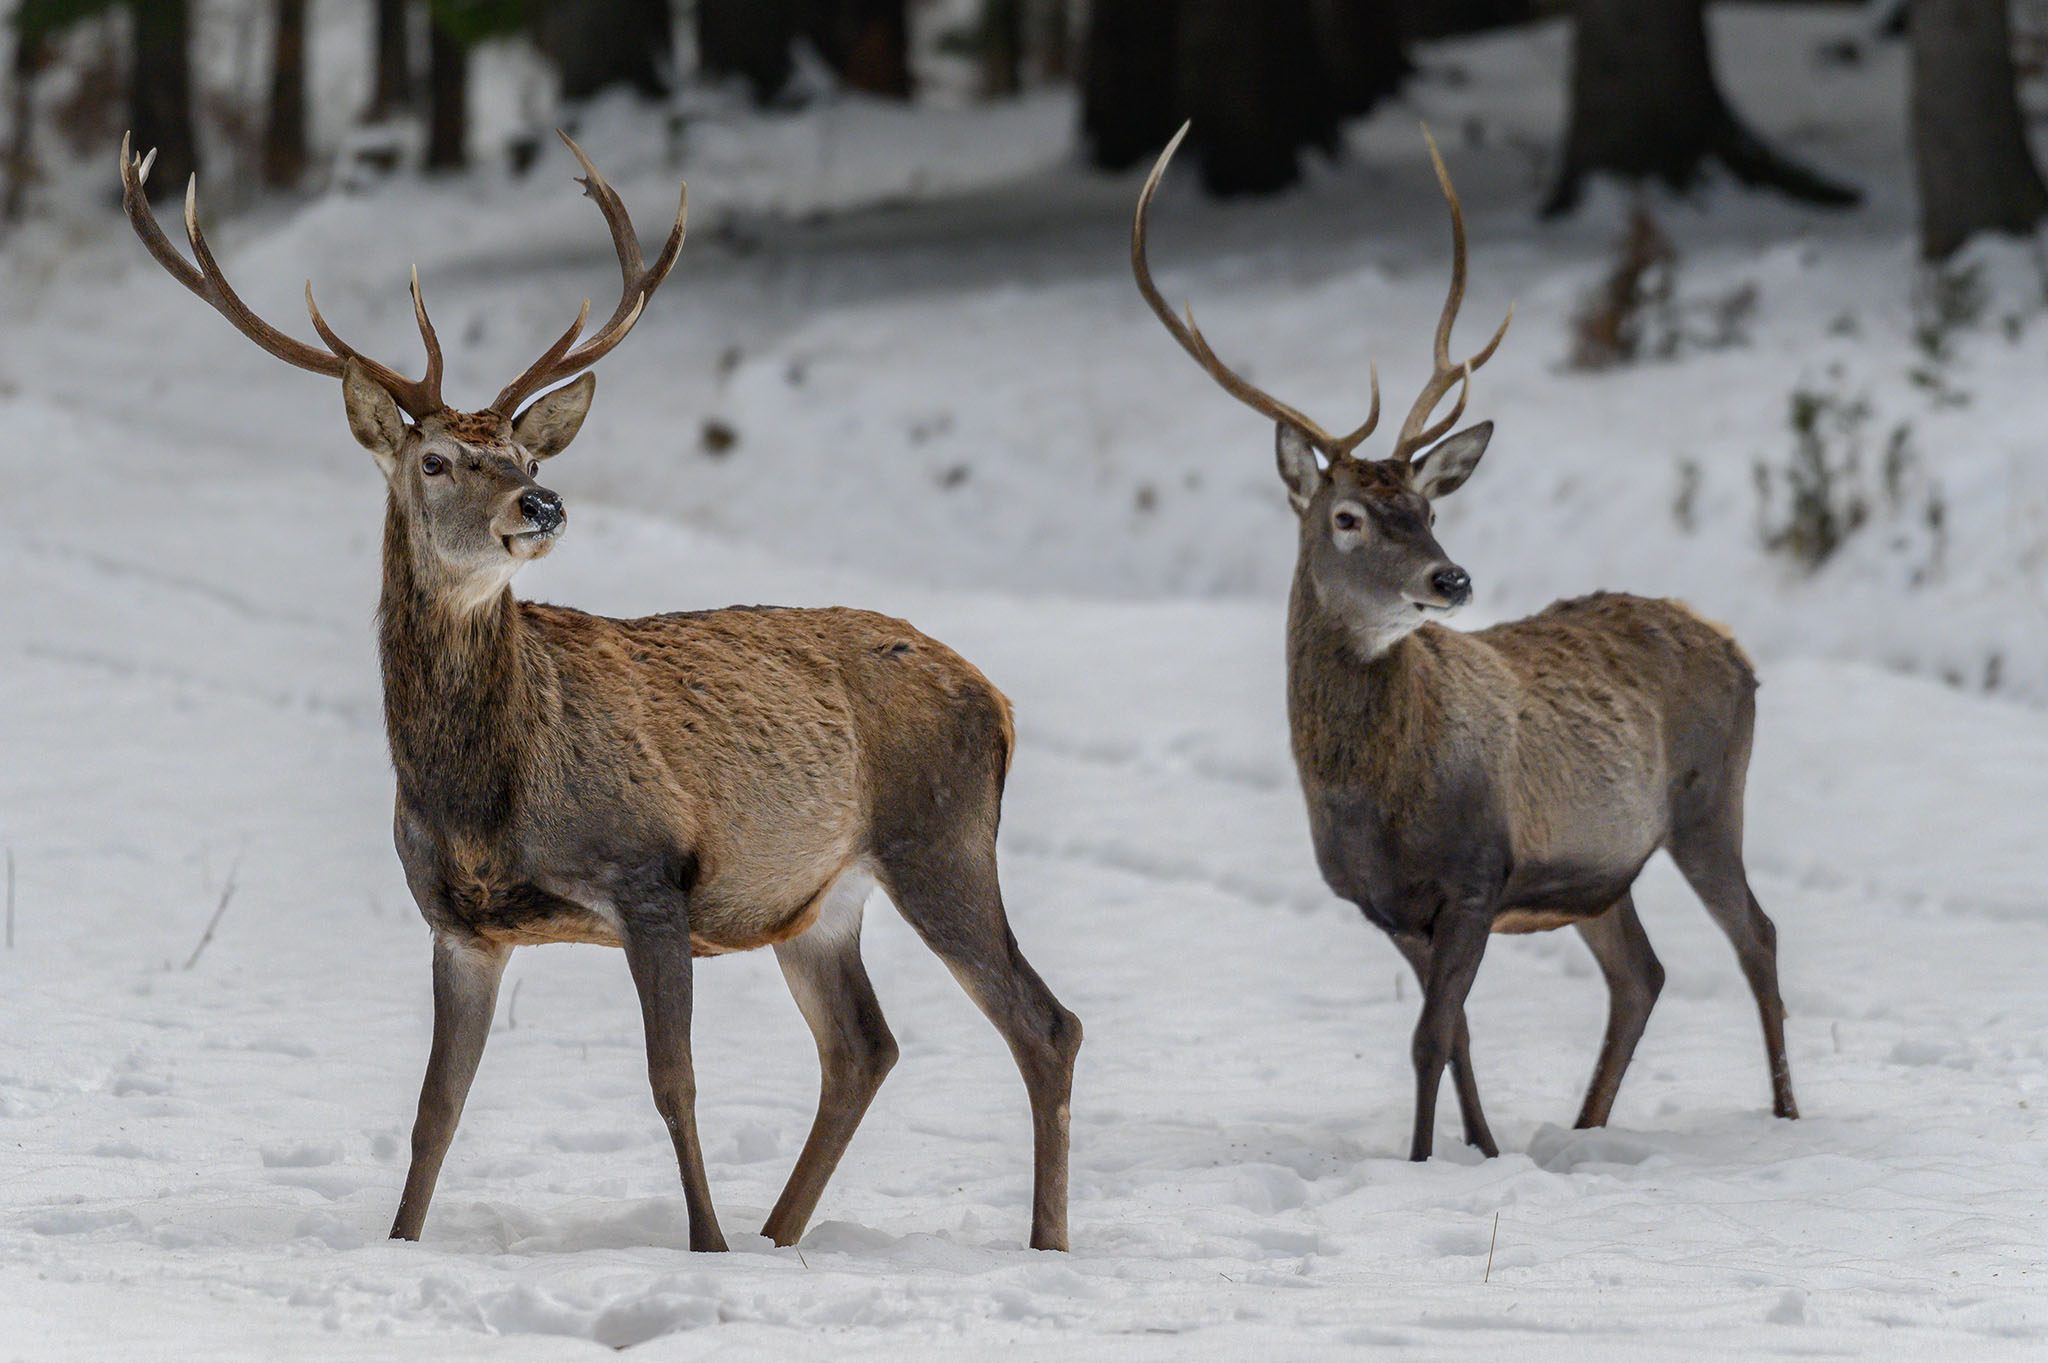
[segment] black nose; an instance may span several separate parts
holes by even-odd
[[[1430,579],[1430,586],[1452,606],[1461,606],[1469,600],[1471,593],[1471,584],[1469,576],[1461,567],[1449,566],[1434,572]]]
[[[567,517],[559,495],[544,488],[533,488],[523,492],[518,501],[519,508],[531,524],[541,531],[551,531],[560,527]]]

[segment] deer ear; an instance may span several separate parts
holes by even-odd
[[[534,459],[547,459],[559,453],[568,446],[580,429],[594,396],[595,374],[587,373],[573,383],[545,394],[530,404],[514,421],[512,437]]]
[[[1426,499],[1433,500],[1457,490],[1472,473],[1484,453],[1494,428],[1489,420],[1450,436],[1433,448],[1416,463],[1413,478],[1413,489]]]
[[[342,375],[345,408],[351,431],[360,444],[370,451],[387,473],[405,438],[406,423],[396,401],[384,387],[368,374],[364,366],[353,355],[345,362]]]
[[[1321,485],[1324,477],[1315,447],[1299,432],[1286,423],[1276,423],[1276,460],[1279,472],[1287,488],[1290,503],[1298,515],[1303,513]]]

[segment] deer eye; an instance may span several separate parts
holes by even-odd
[[[1337,530],[1345,532],[1354,532],[1362,528],[1363,523],[1361,518],[1356,512],[1349,509],[1340,509],[1333,515],[1333,525]]]
[[[533,477],[537,476],[540,466],[539,460],[533,460],[528,463],[527,472],[529,477]]]
[[[429,477],[443,475],[447,470],[447,464],[443,458],[435,454],[426,454],[421,461],[421,467],[422,473]]]

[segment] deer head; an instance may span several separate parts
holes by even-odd
[[[341,378],[347,421],[356,439],[371,453],[388,484],[391,513],[405,530],[413,568],[459,609],[495,598],[523,562],[546,555],[567,519],[560,496],[535,482],[541,462],[564,450],[580,428],[594,394],[595,376],[584,372],[624,339],[675,262],[686,232],[687,190],[663,251],[648,265],[621,199],[572,139],[561,135],[584,171],[581,182],[608,222],[622,272],[621,299],[606,324],[578,345],[591,308],[587,299],[572,326],[483,410],[461,412],[442,399],[443,354],[414,270],[411,287],[415,316],[428,355],[423,377],[411,380],[345,344],[326,323],[306,285],[308,315],[325,348],[298,341],[256,317],[229,285],[199,228],[195,176],[187,185],[184,218],[194,260],[189,262],[163,233],[142,190],[154,155],[136,158],[126,137],[122,149],[124,205],[134,229],[163,268],[269,354],[305,370]],[[535,393],[580,373],[577,381],[535,397]]]
[[[1433,616],[1447,614],[1470,600],[1470,577],[1447,556],[1432,534],[1431,502],[1461,487],[1479,462],[1493,429],[1489,421],[1445,437],[1466,408],[1472,373],[1494,355],[1513,317],[1513,308],[1484,348],[1459,363],[1449,357],[1450,337],[1466,284],[1466,240],[1460,203],[1432,138],[1423,130],[1437,175],[1449,205],[1453,239],[1452,283],[1435,333],[1434,368],[1384,460],[1361,459],[1354,452],[1376,428],[1381,407],[1375,366],[1369,365],[1371,407],[1363,425],[1343,436],[1332,435],[1302,413],[1246,381],[1220,361],[1196,325],[1191,309],[1178,317],[1153,284],[1146,253],[1148,210],[1167,165],[1189,130],[1184,124],[1159,157],[1140,194],[1133,227],[1132,264],[1140,292],[1175,339],[1228,393],[1276,421],[1276,459],[1291,504],[1300,519],[1299,571],[1325,609],[1339,616],[1366,656],[1376,656]],[[1459,392],[1450,413],[1434,423],[1429,419],[1455,384]]]

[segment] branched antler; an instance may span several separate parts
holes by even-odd
[[[1132,233],[1132,266],[1140,292],[1174,338],[1228,392],[1261,413],[1292,428],[1333,461],[1348,457],[1375,428],[1381,411],[1376,366],[1369,363],[1372,409],[1363,425],[1343,437],[1334,436],[1298,410],[1253,385],[1223,364],[1197,327],[1190,307],[1183,321],[1165,301],[1152,280],[1146,250],[1149,207],[1166,168],[1191,127],[1185,122],[1159,156],[1139,195]],[[1401,429],[1392,457],[1406,459],[1448,431],[1464,410],[1472,372],[1492,357],[1513,318],[1513,307],[1489,343],[1469,360],[1453,365],[1448,356],[1450,333],[1463,297],[1466,267],[1466,242],[1461,207],[1435,144],[1425,127],[1424,132],[1439,181],[1449,202],[1453,230],[1454,258],[1450,291],[1435,337],[1435,371]],[[1425,429],[1424,424],[1454,382],[1462,381],[1458,401],[1448,418]]]
[[[682,188],[678,212],[663,249],[651,265],[645,264],[636,233],[620,197],[576,143],[564,132],[557,132],[581,165],[586,194],[598,204],[610,228],[622,272],[622,292],[619,304],[604,326],[580,346],[574,344],[589,313],[587,300],[575,324],[526,371],[505,388],[491,404],[491,409],[508,415],[529,395],[595,364],[630,333],[646,303],[673,268],[685,238],[688,208],[687,185]]]
[[[1463,362],[1453,363],[1448,352],[1451,332],[1463,299],[1466,280],[1467,248],[1461,204],[1432,136],[1425,125],[1423,131],[1437,177],[1449,204],[1454,247],[1451,280],[1446,301],[1435,333],[1433,371],[1397,436],[1392,458],[1412,460],[1413,456],[1449,431],[1463,412],[1469,397],[1471,374],[1493,356],[1513,318],[1513,305],[1489,342],[1481,350]],[[1458,400],[1448,415],[1437,423],[1424,426],[1453,383],[1459,384]]]
[[[1140,292],[1172,335],[1224,389],[1255,410],[1292,428],[1332,460],[1347,456],[1375,429],[1380,411],[1376,366],[1370,366],[1372,398],[1370,415],[1362,426],[1344,437],[1335,437],[1301,412],[1260,389],[1229,369],[1215,354],[1195,324],[1190,305],[1184,324],[1158,291],[1151,277],[1146,249],[1149,207],[1167,166],[1189,131],[1192,122],[1185,122],[1161,153],[1139,196],[1132,232],[1132,266]]]
[[[428,353],[427,373],[421,380],[411,380],[347,347],[328,329],[313,303],[310,282],[307,287],[307,305],[315,327],[330,349],[322,350],[288,336],[262,320],[240,299],[221,271],[198,225],[196,174],[188,181],[184,210],[185,227],[197,264],[187,261],[167,237],[151,209],[143,189],[155,152],[137,158],[132,152],[131,137],[124,134],[121,156],[124,208],[137,234],[151,253],[172,277],[214,308],[266,352],[297,367],[328,376],[339,376],[348,357],[358,358],[370,376],[386,388],[405,411],[417,419],[445,408],[439,391],[443,357],[422,301],[415,271],[412,286],[416,315]]]
[[[171,276],[226,317],[238,330],[268,353],[298,367],[327,376],[340,376],[346,361],[354,358],[415,421],[442,410],[443,354],[425,306],[416,268],[410,283],[415,316],[427,353],[426,373],[418,380],[409,379],[349,346],[330,328],[316,305],[309,280],[304,294],[309,317],[326,350],[299,341],[264,322],[243,302],[225,278],[198,225],[195,175],[187,186],[184,217],[194,259],[189,262],[165,235],[142,191],[155,153],[135,157],[129,137],[124,136],[121,157],[124,208],[138,237]],[[575,343],[589,317],[587,299],[572,326],[492,402],[490,409],[508,416],[530,395],[595,364],[630,333],[650,297],[672,269],[684,240],[687,215],[686,186],[670,236],[652,265],[646,263],[623,201],[574,141],[561,134],[585,173],[581,181],[606,218],[621,265],[622,299],[604,327],[580,346]]]

